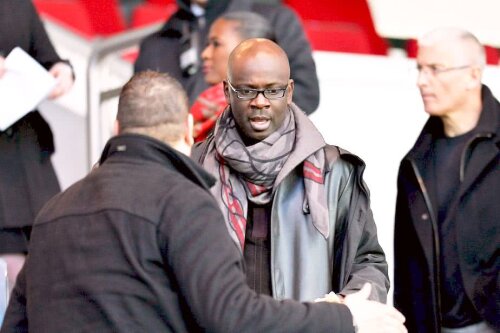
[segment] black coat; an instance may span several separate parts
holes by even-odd
[[[482,94],[483,107],[478,124],[474,130],[474,138],[466,145],[462,169],[463,175],[457,194],[449,209],[447,216],[455,225],[459,259],[459,267],[466,294],[481,317],[495,329],[500,330],[500,257],[499,253],[500,235],[500,172],[499,161],[500,135],[499,131],[500,113],[500,105],[487,87],[483,85]],[[439,255],[435,252],[439,247],[440,240],[437,234],[436,204],[424,187],[421,175],[430,161],[428,152],[433,139],[432,137],[442,125],[438,118],[430,117],[415,145],[402,161],[399,169],[394,241],[394,304],[405,316],[409,332],[439,332],[440,323],[439,280]]]
[[[38,112],[34,111],[25,116],[5,131],[0,133],[0,228],[11,227],[22,227],[31,225],[38,211],[49,198],[60,191],[59,185],[49,157],[54,151],[53,137],[49,126]],[[61,61],[49,39],[37,13],[30,0],[0,0],[0,52],[5,58],[15,46],[19,46],[47,69],[51,68],[54,64]]]
[[[222,12],[241,11],[253,11],[267,18],[274,28],[277,43],[284,49],[288,56],[291,69],[291,77],[295,83],[294,94],[293,98],[295,103],[308,114],[316,110],[319,104],[319,85],[314,61],[312,57],[312,50],[303,30],[300,20],[292,10],[282,5],[258,4],[248,0],[224,0],[210,1],[206,13],[207,21],[204,29],[199,29],[195,23],[195,19],[185,1],[177,0],[180,8],[166,23],[161,30],[146,38],[141,44],[139,56],[135,64],[135,72],[149,69],[169,73],[179,80],[188,93],[191,105],[199,94],[208,87],[204,79],[201,69],[195,74],[190,76],[183,75],[179,63],[183,25],[188,24],[192,29],[200,30],[199,56],[203,50],[210,25]]]
[[[267,296],[258,296],[247,286],[241,256],[226,229],[221,212],[209,191],[214,179],[187,157],[156,140],[141,135],[123,135],[111,139],[104,151],[100,167],[92,171],[89,175],[49,201],[41,211],[33,227],[30,252],[12,295],[1,332],[32,332],[325,332],[353,332],[352,318],[346,306],[327,304],[302,304],[290,301],[278,302]]]

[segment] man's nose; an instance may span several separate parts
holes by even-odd
[[[269,100],[264,96],[264,92],[263,91],[259,91],[257,94],[257,95],[252,101],[252,105],[261,108],[265,107],[269,105]]]
[[[423,70],[419,70],[417,73],[417,79],[416,83],[418,87],[420,87],[426,85],[428,82],[429,73],[427,71]]]

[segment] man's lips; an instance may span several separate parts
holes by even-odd
[[[421,93],[422,100],[424,101],[428,101],[433,100],[435,99],[435,95],[434,94],[426,93]]]
[[[268,129],[270,125],[270,118],[265,116],[254,116],[249,118],[250,124],[252,128],[253,129],[257,131],[264,131]]]

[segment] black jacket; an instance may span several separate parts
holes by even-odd
[[[316,332],[353,332],[352,318],[346,306],[327,304],[302,304],[290,301],[278,302],[266,296],[257,296],[247,285],[239,252],[229,236],[218,207],[207,188],[214,180],[188,158],[156,140],[138,135],[123,135],[111,139],[104,151],[100,166],[83,179],[52,199],[41,211],[33,228],[29,255],[12,295],[1,332],[59,332]]]
[[[500,279],[499,275],[500,261],[499,249],[500,239],[500,202],[499,198],[500,180],[499,155],[500,141],[499,125],[500,119],[500,105],[487,87],[483,85],[482,94],[483,107],[478,124],[474,130],[475,135],[467,145],[462,155],[461,172],[461,181],[456,197],[450,207],[446,218],[452,220],[455,225],[461,275],[466,293],[481,317],[495,329],[500,330]],[[439,118],[430,117],[423,129],[415,145],[402,161],[399,169],[394,241],[395,268],[394,273],[394,305],[406,316],[406,324],[410,332],[439,332],[440,323],[439,268],[439,238],[437,234],[436,204],[426,189],[421,175],[430,161],[429,151],[433,140],[433,134],[441,130],[442,124]]]
[[[61,190],[49,157],[54,151],[53,137],[50,127],[37,110],[29,113],[6,130],[0,134],[0,228],[10,228],[30,226],[33,222],[36,215],[46,201]],[[5,57],[11,52],[14,47],[19,46],[48,70],[56,63],[62,61],[55,51],[50,41],[37,13],[30,0],[0,0],[0,53]]]
[[[135,72],[149,69],[169,73],[179,80],[188,93],[191,104],[197,96],[207,88],[202,71],[198,70],[196,74],[189,76],[183,74],[179,64],[181,45],[183,27],[187,26],[200,32],[200,40],[198,52],[199,57],[205,45],[208,32],[211,23],[224,12],[239,11],[253,11],[267,18],[273,27],[277,42],[287,53],[291,69],[291,78],[295,81],[294,102],[309,115],[319,106],[319,85],[314,61],[312,57],[312,50],[303,30],[300,20],[294,12],[286,6],[254,3],[250,0],[213,0],[209,1],[206,13],[207,22],[204,29],[200,29],[196,24],[196,20],[188,6],[189,0],[177,0],[180,9],[169,19],[161,30],[146,38],[141,44],[139,56],[135,64]]]

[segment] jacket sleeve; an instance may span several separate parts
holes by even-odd
[[[198,325],[208,332],[353,332],[352,317],[347,307],[340,304],[300,303],[288,300],[279,302],[267,296],[254,293],[247,285],[241,255],[228,233],[218,206],[209,193],[201,193],[187,188],[182,188],[183,196],[176,196],[171,203],[176,209],[175,220],[166,220],[160,230],[164,238],[164,260],[175,276],[175,280],[178,284],[179,296],[186,302]],[[187,205],[186,198],[190,198]]]
[[[27,51],[30,55],[38,61],[42,66],[48,70],[56,63],[63,61],[56,52],[48,36],[44,26],[38,14],[31,1],[22,1],[24,4],[24,9],[26,13],[25,19],[29,22],[30,45]],[[65,61],[66,63],[70,63]]]
[[[23,268],[20,272],[17,278],[15,286],[12,292],[1,329],[0,333],[23,333],[28,332],[28,324],[26,302],[26,288],[25,269]]]
[[[350,177],[347,187],[353,190],[352,192],[346,191],[343,195],[350,195],[350,203],[348,215],[347,226],[345,230],[344,241],[342,247],[342,267],[345,267],[343,287],[340,293],[345,295],[360,290],[366,282],[370,282],[373,288],[369,299],[385,303],[387,299],[387,295],[389,288],[388,266],[386,261],[384,252],[378,241],[376,224],[375,224],[370,206],[368,189],[362,179],[361,171],[356,171],[356,167]]]
[[[291,77],[294,81],[295,89],[294,88],[293,100],[306,114],[310,114],[316,110],[319,104],[320,98],[319,84],[314,60],[312,56],[312,50],[301,23],[298,17],[292,10],[285,6],[280,6],[278,11],[276,9],[273,17],[269,17],[269,14],[261,13],[270,20],[274,26],[277,42],[286,52],[289,59],[291,71]]]

